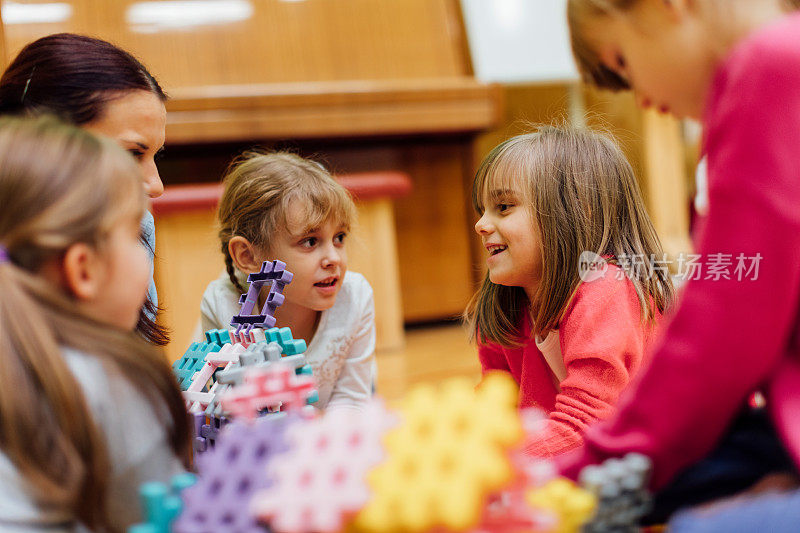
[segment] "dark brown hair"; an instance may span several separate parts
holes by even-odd
[[[107,102],[129,91],[142,90],[152,93],[163,102],[168,98],[157,81],[138,60],[129,53],[105,41],[87,36],[65,33],[60,33],[43,37],[25,46],[7,68],[0,79],[0,114],[13,115],[30,115],[47,114],[54,115],[67,122],[81,126],[101,118]],[[154,320],[159,310],[153,302],[148,299],[140,313],[137,329],[150,343],[163,346],[169,343],[168,330]]]
[[[224,190],[218,209],[219,237],[227,271],[234,286],[242,292],[247,292],[238,278],[228,246],[232,237],[241,236],[260,249],[269,252],[269,237],[285,230],[298,234],[318,226],[331,218],[349,229],[355,219],[355,207],[349,192],[341,185],[318,163],[288,152],[266,153],[248,151],[232,162],[223,180]],[[287,228],[287,216],[290,203],[297,198],[305,209],[305,228]]]
[[[557,327],[579,283],[579,257],[586,250],[603,257],[622,257],[662,255],[660,242],[646,211],[632,168],[622,152],[610,136],[585,129],[565,127],[541,126],[537,131],[511,138],[494,148],[484,160],[476,173],[472,192],[475,209],[482,214],[484,210],[484,199],[494,190],[512,190],[529,207],[540,237],[542,249],[542,279],[532,303],[522,287],[493,284],[487,274],[481,287],[470,303],[465,315],[472,334],[482,342],[489,341],[508,346],[518,345],[522,342],[520,324],[525,312],[532,312],[533,333],[542,337]],[[627,273],[635,288],[640,304],[643,322],[652,319],[657,311],[663,311],[673,302],[674,290],[668,272],[652,272]]]
[[[166,427],[169,445],[187,464],[190,452],[189,421],[177,383],[163,355],[134,332],[114,328],[82,313],[71,294],[38,273],[43,266],[59,260],[72,244],[83,242],[103,252],[109,233],[124,216],[140,216],[144,208],[140,174],[133,158],[114,142],[45,116],[33,119],[0,117],[0,238],[11,260],[0,263],[0,382],[7,385],[0,388],[0,447],[24,480],[39,506],[62,510],[94,530],[113,529],[106,502],[110,467],[105,439],[93,419],[81,388],[68,366],[62,351],[66,346],[97,358],[107,371],[129,381],[153,406],[153,415]]]
[[[162,101],[166,101],[167,97],[156,80],[138,60],[129,53],[105,41],[91,37],[67,33],[60,33],[43,37],[25,46],[7,68],[0,79],[0,114],[51,114],[76,125],[83,125],[100,118],[107,102],[131,90],[143,90],[154,94]]]

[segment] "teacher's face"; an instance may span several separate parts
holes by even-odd
[[[155,163],[155,157],[163,148],[165,138],[166,110],[162,101],[153,93],[142,90],[130,90],[107,102],[101,116],[97,119],[85,125],[86,129],[112,138],[135,157],[139,164],[142,173],[144,189],[149,198],[159,197],[163,192],[164,188]]]

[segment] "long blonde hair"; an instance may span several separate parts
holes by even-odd
[[[570,31],[572,51],[579,71],[586,82],[601,88],[616,91],[632,89],[627,81],[602,63],[599,56],[587,34],[587,24],[591,21],[617,13],[628,11],[641,2],[641,0],[568,0],[567,9],[568,24]],[[781,0],[781,4],[787,12],[800,9],[800,0]],[[725,5],[725,10],[729,11],[729,6]],[[729,16],[727,12],[719,15]],[[730,0],[721,0],[726,4]]]
[[[465,316],[473,336],[481,342],[489,341],[508,346],[518,345],[522,342],[520,324],[525,312],[532,311],[533,333],[543,336],[557,327],[570,300],[579,284],[579,257],[585,250],[610,258],[658,255],[663,253],[658,237],[646,211],[632,168],[617,145],[609,136],[589,130],[565,127],[541,126],[537,131],[510,138],[493,149],[484,160],[476,173],[472,193],[473,203],[479,214],[484,210],[483,200],[490,189],[518,191],[531,210],[541,239],[542,253],[542,279],[532,303],[521,287],[505,286],[492,283],[487,274],[481,287],[468,306]],[[653,319],[657,311],[663,311],[673,302],[674,288],[667,272],[639,272],[640,276],[629,273],[639,299],[643,320]]]
[[[233,236],[244,237],[257,248],[268,251],[270,237],[286,230],[289,205],[295,199],[299,200],[305,209],[305,228],[295,228],[292,233],[301,233],[331,219],[349,229],[355,219],[355,206],[349,193],[318,163],[287,152],[265,153],[250,150],[232,162],[223,180],[224,190],[218,210],[219,236],[228,274],[233,285],[243,292],[244,288],[237,276],[228,245]]]
[[[96,357],[107,370],[128,379],[152,404],[154,415],[165,425],[173,451],[188,461],[190,450],[188,419],[177,384],[164,357],[134,332],[120,330],[94,320],[79,310],[72,295],[39,275],[40,268],[61,257],[71,245],[81,242],[103,250],[108,234],[121,215],[145,208],[141,180],[135,161],[116,144],[48,117],[34,119],[0,118],[0,238],[0,243],[7,251],[10,260],[0,263],[0,384],[0,448],[21,474],[35,501],[42,507],[61,509],[94,530],[113,529],[106,502],[110,465],[104,437],[94,422],[82,390],[61,353],[66,346]]]

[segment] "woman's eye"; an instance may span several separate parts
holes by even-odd
[[[144,152],[140,150],[136,149],[132,149],[128,151],[138,160],[142,159],[143,155],[144,157]]]

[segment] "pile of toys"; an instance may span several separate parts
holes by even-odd
[[[196,474],[178,475],[169,487],[154,482],[141,487],[147,523],[132,527],[129,533],[243,533],[271,531],[276,533],[333,532],[380,533],[439,531],[503,533],[541,531],[632,531],[649,504],[645,488],[650,462],[642,456],[632,456],[584,471],[582,487],[555,475],[552,462],[524,455],[522,445],[539,431],[543,417],[539,412],[517,410],[517,386],[506,373],[488,374],[477,389],[468,380],[454,379],[438,384],[415,387],[393,410],[373,398],[360,409],[338,409],[322,414],[306,404],[314,401],[314,385],[302,355],[306,343],[292,339],[289,331],[276,329],[271,313],[282,301],[282,288],[292,278],[281,262],[271,262],[250,278],[250,291],[241,297],[242,312],[233,319],[236,330],[207,332],[205,344],[195,343],[174,366],[190,411],[195,415]],[[252,287],[263,280],[274,281],[261,315],[249,315],[258,296]]]

